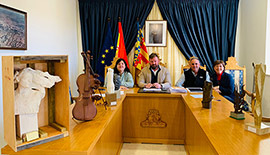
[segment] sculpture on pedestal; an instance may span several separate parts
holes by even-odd
[[[202,99],[203,108],[211,109],[212,101],[213,97],[212,92],[213,83],[211,82],[204,81],[203,94],[203,101]]]
[[[44,98],[45,94],[45,88],[51,88],[56,82],[60,82],[61,80],[59,76],[53,76],[51,75],[47,72],[43,72],[38,70],[34,70],[30,68],[24,68],[21,73],[17,72],[16,71],[14,78],[15,83],[18,83],[18,87],[15,91],[15,114],[17,118],[17,135],[22,138],[23,134],[25,134],[31,132],[36,132],[34,137],[38,138],[38,129],[37,114],[39,110],[39,106],[42,99]]]
[[[107,77],[108,77],[107,86],[107,92],[110,93],[114,93],[115,88],[113,80],[114,74],[114,70],[110,68],[108,68],[108,72]]]
[[[255,93],[251,93],[245,90],[245,93],[246,91],[248,95],[252,97],[252,113],[254,117],[254,122],[252,123],[246,123],[245,128],[245,129],[255,133],[259,135],[269,134],[270,132],[270,126],[268,126],[262,123],[262,99],[264,86],[265,78],[266,65],[261,64],[257,64],[256,66],[255,64],[255,80],[254,78],[255,83],[255,87],[256,95]]]
[[[234,92],[235,98],[234,109],[236,110],[232,111],[231,112],[230,117],[235,119],[240,120],[245,119],[244,114],[242,111],[244,110],[244,106],[245,102],[244,100],[245,92],[243,89],[244,86],[242,86],[241,90],[242,88],[241,94],[237,92],[239,91],[236,90],[237,87],[236,86]]]

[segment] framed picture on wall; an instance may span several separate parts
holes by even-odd
[[[156,21],[154,20],[149,20],[145,21],[145,40],[146,46],[166,46],[167,32],[167,21],[163,20]]]
[[[20,50],[26,50],[27,48],[27,13],[10,7],[0,4],[0,49]]]

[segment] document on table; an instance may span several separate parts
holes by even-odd
[[[171,92],[174,93],[187,93],[187,90],[184,88],[174,87],[176,88],[171,88]]]
[[[203,94],[191,94],[193,95],[189,95],[192,96],[194,98],[203,98]]]
[[[199,87],[189,87],[186,89],[190,92],[198,93],[202,93],[203,91],[203,89]]]
[[[143,91],[146,92],[161,92],[162,90],[161,89],[153,88],[143,88]]]

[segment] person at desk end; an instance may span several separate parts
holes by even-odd
[[[202,69],[200,69],[200,63],[197,57],[191,57],[189,61],[189,63],[190,69],[189,69],[182,74],[180,78],[175,85],[175,86],[180,87],[186,87],[184,88],[191,87],[203,87],[204,83],[205,80],[209,82],[210,82],[210,77],[208,72]]]
[[[233,77],[229,74],[225,72],[225,65],[224,61],[220,60],[216,60],[214,63],[214,67],[215,73],[212,75],[213,87],[214,85],[213,90],[214,90],[233,103],[234,103],[234,97],[235,99],[234,92],[234,82]]]
[[[140,74],[138,83],[139,87],[144,88],[154,88],[167,89],[171,87],[171,80],[169,70],[164,67],[160,65],[159,64],[160,59],[156,53],[152,53],[149,57],[149,62],[150,66],[147,66],[143,68]]]

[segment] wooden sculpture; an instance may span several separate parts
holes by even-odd
[[[79,97],[75,99],[76,103],[72,111],[72,114],[75,119],[83,121],[87,121],[91,120],[96,116],[97,112],[96,107],[94,103],[95,100],[99,100],[102,98],[99,96],[93,95],[94,93],[94,89],[98,89],[101,83],[97,78],[98,76],[99,75],[95,74],[90,64],[90,52],[89,50],[86,54],[82,51],[82,55],[84,59],[86,64],[85,67],[85,73],[79,75],[76,82],[78,87]]]
[[[202,102],[203,108],[211,109],[212,101],[213,97],[212,92],[212,86],[213,86],[212,82],[208,82],[206,81],[204,82],[203,93],[203,98]]]
[[[270,133],[270,127],[262,123],[262,99],[264,86],[265,78],[266,65],[260,64],[256,64],[255,67],[255,90],[256,94],[251,94],[251,97],[253,97],[252,106],[252,111],[254,118],[254,122],[252,123],[248,123],[245,125],[245,129],[255,133],[259,135],[267,134]],[[256,99],[256,103],[254,99],[254,97]]]

